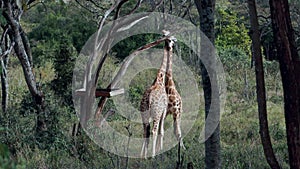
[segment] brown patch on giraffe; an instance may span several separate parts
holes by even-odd
[[[172,79],[168,79],[167,82],[166,86],[169,87],[175,86],[175,84],[173,80]]]
[[[173,103],[175,100],[176,99],[175,96],[169,96],[169,103]]]

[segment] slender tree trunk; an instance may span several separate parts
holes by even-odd
[[[289,154],[289,162],[292,169],[300,169],[300,72],[300,61],[295,42],[294,32],[292,26],[290,16],[288,1],[286,0],[269,0],[272,22],[272,26],[276,44],[279,60],[284,96],[284,106],[286,126],[287,137],[287,141]]]
[[[215,39],[214,30],[214,18],[215,0],[194,0],[200,17],[200,24],[201,30],[209,39],[213,44]],[[211,136],[209,136],[205,143],[205,168],[210,169],[216,169],[221,168],[220,132],[220,128],[219,123],[217,127]],[[201,62],[201,71],[203,88],[204,92],[205,106],[205,115],[206,119],[209,113],[220,114],[220,110],[219,105],[214,105],[214,110],[210,111],[211,107],[212,97],[212,90],[211,81],[217,82],[216,75],[209,76],[208,72],[205,66]],[[205,129],[205,135],[210,132]],[[215,117],[219,117],[219,115],[215,115]],[[201,41],[202,44],[206,42]],[[213,55],[209,57],[214,57],[214,53]],[[211,58],[212,61],[215,58]],[[200,44],[204,47],[205,45]],[[201,50],[201,54],[202,52],[204,50]],[[207,138],[207,136],[204,137]]]
[[[255,0],[248,0],[248,4],[250,17],[251,31],[251,35],[253,51],[252,55],[253,55],[255,65],[256,81],[256,88],[257,98],[259,117],[260,131],[260,135],[264,151],[264,153],[268,163],[272,169],[277,169],[281,168],[276,158],[273,150],[268,127],[268,122],[266,104],[266,93],[265,88],[264,73],[262,57],[261,51],[260,34],[256,8],[256,4]]]
[[[8,56],[9,55],[5,56],[1,59],[1,65],[2,69],[1,74],[1,82],[2,98],[2,111],[5,112],[6,112],[7,108],[8,98],[8,88],[7,71],[7,66]]]

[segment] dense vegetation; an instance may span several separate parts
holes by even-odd
[[[81,49],[90,36],[96,31],[98,24],[88,18],[94,17],[88,12],[74,3],[67,4],[55,2],[51,2],[44,5],[35,6],[23,15],[21,24],[23,25],[31,43],[35,74],[39,85],[45,96],[47,125],[47,133],[40,137],[35,136],[36,109],[25,82],[21,67],[13,53],[9,58],[8,68],[9,86],[9,100],[6,112],[0,112],[0,168],[150,168],[176,168],[177,152],[176,147],[152,159],[145,160],[141,159],[133,159],[117,156],[100,148],[81,130],[76,136],[72,135],[73,127],[78,121],[72,102],[72,75],[75,61]],[[264,156],[260,139],[257,107],[255,91],[255,75],[252,66],[249,31],[249,24],[242,12],[229,1],[223,2],[216,7],[216,47],[226,73],[227,89],[227,102],[224,113],[221,118],[221,136],[222,162],[223,168],[269,168]],[[286,142],[281,79],[277,62],[264,60],[265,71],[270,131],[273,145],[280,164],[284,168],[288,168],[288,155]],[[132,37],[121,42],[114,47],[100,75],[99,86],[105,87],[110,79],[115,69],[127,55],[143,43],[155,40],[156,35],[150,34],[149,35]],[[204,145],[198,141],[199,136],[203,121],[199,117],[192,129],[184,139],[187,150],[183,152],[183,166],[187,167],[192,162],[195,168],[204,168]],[[130,85],[130,99],[134,106],[138,106],[143,92],[152,81],[146,79],[153,79],[154,71],[148,71],[136,76]],[[117,120],[123,121],[114,126],[121,131],[131,123],[119,117],[117,113],[109,119],[112,124]],[[142,129],[133,125],[130,132],[142,134]],[[182,55],[182,59],[187,63],[192,63],[189,56]],[[104,109],[108,109],[114,106],[110,99]],[[199,116],[203,116],[204,106],[199,111]],[[200,85],[198,90],[201,90],[200,77],[197,77]],[[184,52],[188,53],[188,50],[181,46]],[[166,120],[170,123],[171,117]]]

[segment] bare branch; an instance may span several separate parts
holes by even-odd
[[[127,16],[133,14],[140,6],[143,0],[138,0],[138,1],[135,6],[127,15]]]
[[[132,53],[127,57],[125,61],[122,65],[120,69],[117,74],[112,81],[107,87],[107,89],[109,89],[113,88],[117,85],[121,78],[125,73],[129,65],[134,58],[136,56],[143,51],[153,47],[163,42],[167,39],[171,37],[167,36],[164,36],[166,37],[162,37],[162,38],[155,41],[147,44],[139,48]],[[98,108],[95,114],[96,123],[100,116],[105,104],[107,100],[107,97],[101,97],[101,98],[98,104]]]
[[[102,10],[105,10],[104,7],[101,6],[94,1],[92,0],[88,0],[86,1],[90,2],[96,7]]]
[[[2,57],[6,56],[11,53],[12,50],[15,44],[15,42],[11,42],[11,43],[8,49],[5,51],[0,55],[0,59],[2,59]]]
[[[256,16],[259,18],[257,19],[261,18],[265,20],[270,20],[271,18],[271,16],[270,15],[266,17],[267,16],[260,15]]]
[[[197,25],[196,21],[193,20],[190,13],[190,10],[188,8],[187,12],[189,20],[195,25]]]
[[[157,8],[163,4],[164,0],[160,0],[157,4],[155,4],[154,8],[151,10],[149,11],[151,12],[155,11]]]
[[[44,2],[42,1],[37,1],[33,0],[37,3],[35,3],[31,5],[31,3],[27,3],[28,7],[27,10],[31,9],[33,7],[37,6],[38,4],[42,4],[45,9],[47,9],[47,8]]]
[[[78,5],[89,12],[93,14],[96,14],[97,12],[92,10],[79,2],[80,1],[76,0],[74,1],[77,2]]]
[[[119,16],[121,8],[127,1],[128,3],[128,0],[123,0],[118,4],[114,18],[115,21]]]
[[[183,15],[182,16],[184,19],[185,15],[189,14],[190,16],[190,10],[193,5],[193,4],[191,1],[188,6],[187,6],[185,11]],[[177,15],[180,16],[180,15],[181,14]]]
[[[105,115],[98,125],[96,126],[102,127],[106,121],[108,117],[109,117],[115,113],[115,111],[111,109],[105,114]]]
[[[25,4],[30,5],[34,2],[37,2],[38,3],[42,1],[30,0]]]
[[[112,30],[103,38],[101,42],[99,42],[101,32],[104,24],[107,18],[112,12],[112,11],[116,9],[121,2],[123,0],[117,0],[105,13],[102,17],[98,25],[98,30],[96,33],[94,42],[93,53],[91,57],[90,57],[86,65],[86,66],[83,85],[87,92],[85,96],[84,95],[83,103],[87,105],[82,105],[82,109],[81,114],[80,121],[83,127],[86,127],[86,123],[89,118],[93,101],[92,102],[93,97],[95,94],[97,79],[97,77],[92,75],[92,69],[90,66],[98,55],[99,54],[99,50],[102,49],[105,44],[105,42],[108,43],[107,41],[110,34]],[[104,51],[105,55],[108,51]],[[101,60],[105,60],[104,56]]]

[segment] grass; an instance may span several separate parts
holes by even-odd
[[[7,144],[11,154],[4,159],[0,167],[4,168],[4,161],[10,161],[13,165],[9,168],[119,168],[123,168],[127,164],[129,168],[162,168],[160,169],[174,168],[177,160],[177,146],[157,156],[153,159],[129,159],[117,156],[106,151],[98,146],[83,132],[80,136],[72,137],[69,135],[70,123],[77,117],[64,116],[60,114],[69,110],[63,110],[57,105],[52,105],[53,109],[57,107],[57,115],[62,118],[57,125],[58,131],[65,134],[58,134],[54,136],[56,141],[45,149],[38,148],[33,136],[33,130],[35,122],[35,115],[31,114],[21,117],[18,112],[20,109],[20,105],[27,87],[20,67],[14,66],[9,72],[10,94],[10,112],[1,116],[3,122],[0,128],[0,141]],[[227,97],[227,102],[224,113],[221,119],[221,148],[222,164],[223,168],[237,169],[244,168],[269,168],[264,156],[263,150],[259,134],[259,125],[257,107],[255,99],[255,90],[253,72],[248,73],[250,94],[246,98],[242,93],[244,89],[244,81],[231,75]],[[268,112],[269,128],[275,153],[279,162],[283,168],[288,168],[288,155],[286,143],[285,125],[282,101],[281,89],[280,85],[269,82],[274,81],[274,77],[268,76],[266,77],[268,92]],[[188,163],[192,162],[195,168],[204,168],[204,162],[205,156],[203,143],[199,142],[200,133],[204,123],[203,118],[204,110],[200,110],[198,118],[192,128],[183,139],[187,150],[182,152],[184,159],[184,167],[186,168]],[[51,81],[54,77],[54,72],[50,63],[41,68],[35,69],[38,78],[38,82],[46,83]],[[124,118],[114,117],[108,120],[112,127],[120,133],[128,136],[128,132],[125,127],[129,124]],[[142,137],[142,129],[140,124],[132,123],[130,129],[134,136],[138,137]],[[141,85],[143,82],[140,76],[132,81],[131,87]],[[168,117],[166,124],[166,128],[172,127],[172,119]],[[133,97],[138,97],[142,89],[140,90],[132,90]],[[107,75],[112,73],[110,67]],[[139,99],[130,100],[136,103]],[[58,104],[58,100],[50,103]],[[132,103],[137,106],[138,104]]]

